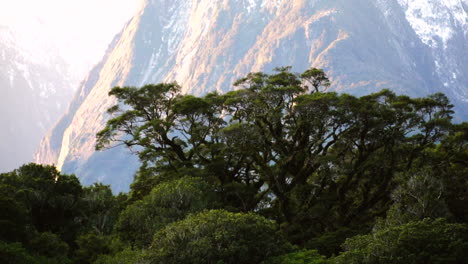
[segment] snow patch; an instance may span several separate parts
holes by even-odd
[[[151,56],[148,68],[144,73],[142,81],[140,85],[141,86],[147,83],[151,73],[152,73],[158,64],[160,57],[162,49],[161,50],[161,46],[158,51],[159,52],[154,53],[154,51]]]
[[[150,58],[148,67],[142,73],[142,78],[140,82],[140,86],[154,81],[155,77],[161,73],[162,71],[161,67],[156,67],[161,65],[163,59],[168,57],[176,52],[186,31],[187,18],[191,9],[192,1],[180,1],[180,3],[174,1],[167,4],[167,12],[159,18],[162,26],[162,31],[160,36],[162,44],[158,47],[153,47],[153,51]],[[151,40],[147,40],[147,45],[151,47]],[[155,1],[152,1],[153,6],[157,4]]]
[[[183,35],[185,31],[186,25],[185,26],[186,19],[190,11],[191,1],[182,1],[182,4],[175,4],[169,8],[168,12],[169,16],[164,18],[163,23],[162,39],[163,41],[167,39],[168,50],[169,54],[173,53],[177,49],[179,42]]]
[[[26,81],[30,89],[33,91],[35,90],[35,85],[34,87],[33,83],[31,79],[31,76],[30,71],[28,65],[21,63],[17,61],[16,60],[15,64],[18,70],[21,71],[22,75]]]
[[[407,19],[416,33],[421,39],[423,43],[433,48],[438,48],[438,44],[440,41],[445,49],[448,42],[454,35],[456,27],[461,27],[465,33],[468,32],[468,16],[466,11],[463,6],[464,3],[468,2],[467,0],[397,0],[404,10]]]
[[[258,0],[247,0],[247,4],[246,8],[248,13],[250,13],[256,8],[258,4]]]
[[[10,87],[13,87],[13,85],[15,78],[15,71],[14,73],[13,69],[9,69],[7,73],[8,73],[9,83],[10,83]]]

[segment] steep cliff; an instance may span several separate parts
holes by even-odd
[[[361,94],[387,88],[412,95],[424,95],[438,91],[444,91],[456,102],[460,109],[466,109],[467,102],[468,64],[466,57],[468,31],[466,11],[467,1],[439,0],[406,1],[402,0],[222,0],[146,0],[142,4],[139,11],[116,38],[102,62],[90,74],[76,96],[68,112],[43,141],[36,158],[38,162],[55,163],[66,173],[76,173],[86,185],[96,181],[112,184],[114,191],[125,191],[132,180],[132,174],[138,166],[137,159],[126,150],[118,148],[103,152],[94,152],[95,135],[106,123],[106,109],[115,102],[107,94],[112,86],[120,85],[140,86],[144,84],[175,80],[181,84],[185,92],[200,95],[216,90],[222,92],[232,89],[232,82],[251,71],[270,71],[277,66],[291,65],[295,71],[302,71],[312,66],[322,68],[330,75],[333,84],[331,90]]]

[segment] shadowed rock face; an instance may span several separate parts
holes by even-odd
[[[142,4],[140,10],[115,39],[101,63],[92,71],[77,94],[68,112],[43,141],[36,158],[38,162],[55,163],[66,173],[76,173],[85,184],[101,181],[112,185],[114,191],[126,191],[139,164],[126,150],[117,148],[104,152],[94,152],[95,134],[104,127],[106,120],[105,110],[116,102],[107,95],[111,87],[118,85],[140,86],[144,84],[175,80],[181,84],[185,92],[200,95],[216,90],[222,92],[233,89],[232,84],[236,79],[252,71],[271,71],[274,67],[291,65],[295,71],[301,72],[310,67],[323,68],[332,79],[332,89],[360,95],[387,87],[399,93],[422,96],[438,91],[446,92],[461,109],[466,109],[468,61],[466,57],[468,31],[466,17],[466,1],[459,1],[417,0],[424,8],[444,10],[443,15],[427,18],[418,16],[417,7],[405,0],[227,0],[220,1],[204,0],[148,0]],[[437,25],[450,29],[451,35],[441,35]],[[432,25],[421,29],[422,21]],[[455,70],[456,78],[452,78]]]
[[[68,72],[66,63],[59,57],[54,49],[47,50],[39,48],[41,53],[27,49],[18,44],[20,37],[17,33],[10,29],[0,25],[0,127],[0,173],[13,170],[21,165],[32,161],[34,154],[41,139],[64,111],[72,94],[72,81]]]

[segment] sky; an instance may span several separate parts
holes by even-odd
[[[8,26],[20,34],[27,46],[38,49],[39,43],[47,43],[57,48],[64,58],[79,75],[85,75],[93,65],[99,62],[112,38],[122,29],[124,25],[137,11],[139,0],[0,0],[0,25]]]

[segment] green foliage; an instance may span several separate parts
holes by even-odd
[[[93,185],[85,188],[82,200],[85,212],[85,222],[90,232],[93,232],[102,235],[109,235],[118,219],[118,217],[123,206],[119,200],[119,197],[115,197],[112,193],[110,186],[97,183]]]
[[[65,264],[70,262],[67,257],[69,250],[69,246],[63,241],[55,234],[46,232],[44,233],[39,233],[34,235],[28,243],[28,247],[32,253],[37,256],[42,256],[53,260],[57,263],[61,263]]]
[[[39,264],[34,257],[29,254],[21,245],[20,243],[8,243],[1,241],[0,242],[0,263],[7,264]]]
[[[321,254],[323,254],[327,256],[331,256],[341,251],[341,247],[346,238],[352,237],[358,234],[368,233],[367,228],[361,228],[361,229],[357,227],[352,229],[347,227],[343,227],[336,230],[337,231],[326,232],[318,236],[312,238],[307,241],[304,246],[305,248],[314,249],[318,250]]]
[[[116,226],[116,229],[122,239],[138,247],[143,247],[148,246],[151,242],[155,232],[170,223],[182,219],[189,214],[199,212],[212,206],[214,198],[214,193],[211,187],[198,178],[185,177],[180,179],[157,185],[148,196],[144,197],[142,201],[137,201],[126,208],[122,213]]]
[[[253,214],[232,213],[220,210],[204,211],[197,215],[192,215],[181,221],[170,224],[163,229],[156,233],[147,258],[152,263],[180,264],[187,263],[223,263],[228,264],[259,263],[268,258],[290,252],[293,248],[278,232],[274,223],[260,216]]]
[[[19,169],[8,173],[0,174],[0,203],[1,209],[8,213],[0,221],[0,225],[6,228],[1,238],[7,241],[17,241],[22,243],[32,254],[36,254],[38,259],[42,256],[51,262],[66,263],[65,258],[69,248],[73,248],[76,237],[79,231],[82,218],[82,205],[81,200],[82,188],[77,178],[73,175],[63,175],[58,172],[55,167],[32,164],[22,165]]]
[[[319,92],[319,88],[323,86],[324,87],[326,88],[330,86],[330,81],[322,69],[312,68],[305,71],[305,72],[301,74],[301,78],[302,78],[311,84],[314,89],[314,92]]]
[[[463,263],[466,259],[466,250],[468,250],[468,226],[465,224],[450,224],[442,219],[435,220],[425,219],[424,220],[410,223],[398,226],[392,226],[372,233],[367,235],[357,236],[347,240],[343,247],[347,250],[336,259],[337,263],[355,264],[364,264],[368,263],[377,264],[407,263],[410,264],[429,263],[438,264]]]
[[[97,137],[97,150],[121,143],[137,153],[142,163],[128,194],[113,195],[109,186],[98,184],[83,188],[76,177],[59,173],[55,167],[30,164],[0,176],[0,263],[7,263],[240,263],[433,263],[461,263],[463,253],[467,250],[468,190],[468,123],[451,124],[452,106],[444,95],[436,94],[421,98],[412,98],[386,90],[360,97],[323,91],[331,84],[323,70],[312,68],[300,74],[291,72],[291,67],[278,67],[272,74],[250,73],[235,83],[236,89],[225,94],[211,93],[201,97],[182,94],[179,84],[171,83],[133,87],[114,87],[109,94],[118,100],[108,111],[112,117]],[[344,254],[329,259],[322,256],[337,256],[345,239]],[[448,220],[433,220],[440,216]]]
[[[146,264],[149,262],[144,260],[143,261],[144,252],[137,251],[130,248],[127,248],[119,252],[114,255],[100,255],[94,263],[95,264]]]
[[[80,204],[80,198],[82,194],[82,188],[76,176],[62,175],[52,166],[45,166],[34,164],[27,164],[12,172],[7,175],[2,175],[2,181],[7,181],[15,187],[15,193],[10,193],[11,197],[21,202],[27,210],[33,227],[40,232],[49,232],[58,234],[65,242],[69,243],[73,242],[80,227],[79,223],[74,220],[81,215]]]
[[[100,255],[110,254],[111,252],[110,247],[109,238],[91,233],[87,233],[89,234],[82,235],[78,237],[77,242],[78,248],[75,253],[75,258],[77,263],[90,264],[94,262],[98,257]]]
[[[266,261],[262,262],[264,264],[332,264],[332,261],[327,259],[323,256],[320,255],[317,251],[313,250],[306,250],[308,251],[303,251],[291,253],[282,256],[271,258]]]
[[[428,168],[423,168],[420,170],[403,173],[405,179],[401,183],[397,189],[393,192],[392,197],[395,202],[387,214],[387,222],[390,224],[401,224],[413,221],[421,220],[425,218],[432,218],[449,217],[450,215],[443,195],[446,193],[445,185],[438,176],[434,174],[434,171]]]
[[[111,114],[120,113],[118,117],[109,121],[107,127],[97,135],[98,140],[97,149],[101,149],[114,140],[118,140],[119,130],[124,129],[136,137],[128,140],[122,140],[121,143],[130,146],[145,143],[149,143],[150,137],[141,137],[145,132],[149,136],[168,132],[169,126],[174,118],[174,113],[170,112],[165,112],[169,107],[173,105],[180,91],[180,86],[175,83],[167,84],[147,85],[138,89],[134,87],[123,87],[125,88],[116,87],[111,90],[109,95],[117,97],[123,103],[132,107],[132,110],[124,111],[120,109],[118,105],[112,107],[107,111]],[[143,121],[152,121],[140,127],[130,128],[131,127],[124,128],[130,123]]]
[[[23,204],[12,198],[3,193],[4,188],[15,188],[11,187],[2,186],[0,189],[0,212],[2,212],[0,215],[0,240],[12,242],[16,242],[25,241],[27,236],[27,231],[26,227],[28,222],[28,218],[27,211]]]
[[[399,184],[398,188],[393,192],[392,197],[394,203],[387,215],[386,224],[401,224],[426,218],[445,218],[466,223],[468,218],[468,208],[465,201],[468,200],[468,162],[468,131],[465,123],[458,125],[453,125],[446,137],[444,137],[441,143],[427,147],[413,163],[410,169],[399,174],[398,178]]]
[[[449,133],[440,144],[434,146],[433,157],[425,162],[431,164],[437,164],[437,166],[432,166],[433,170],[439,175],[440,180],[444,183],[445,189],[444,197],[447,206],[452,216],[459,222],[468,223],[468,206],[465,205],[468,200],[468,129],[468,123],[460,123],[462,124],[453,125]]]
[[[452,106],[444,95],[436,94],[423,98],[411,98],[386,90],[360,97],[343,94],[320,92],[331,84],[323,70],[312,68],[301,74],[291,73],[291,67],[279,67],[272,74],[251,73],[234,84],[238,89],[222,95],[215,93],[200,97],[181,94],[177,84],[162,84],[145,86],[139,89],[132,87],[114,88],[111,93],[121,104],[126,105],[125,112],[117,106],[109,109],[114,115],[105,130],[98,134],[98,149],[108,146],[114,142],[137,148],[142,165],[132,189],[132,198],[141,199],[155,186],[170,179],[175,179],[188,175],[198,176],[217,188],[223,208],[243,212],[255,211],[280,222],[291,241],[300,245],[317,245],[317,241],[325,240],[331,243],[321,248],[321,252],[330,255],[337,252],[339,245],[350,235],[369,231],[378,217],[384,217],[394,201],[391,196],[398,184],[397,176],[413,168],[419,172],[418,159],[430,148],[445,139],[453,127],[451,123]],[[344,234],[342,230],[359,230]],[[449,165],[441,170],[448,171]]]
[[[80,232],[86,233],[90,230],[103,234],[109,234],[113,228],[118,216],[119,208],[118,198],[112,195],[109,187],[98,184],[83,189],[76,176],[61,175],[53,166],[45,166],[34,164],[27,164],[14,171],[0,175],[0,207],[6,214],[0,218],[0,224],[3,228],[1,239],[5,241],[15,241],[22,242],[27,251],[41,263],[70,263],[69,256],[73,255],[77,247],[76,240]],[[82,250],[84,243],[80,238],[78,241]]]
[[[71,262],[67,257],[62,254],[56,254],[56,251],[53,251],[53,253],[44,255],[39,255],[36,253],[31,253],[19,243],[7,243],[3,241],[0,241],[0,263],[5,264],[70,264]],[[49,243],[44,248],[53,244]],[[58,246],[63,247],[63,244]]]

